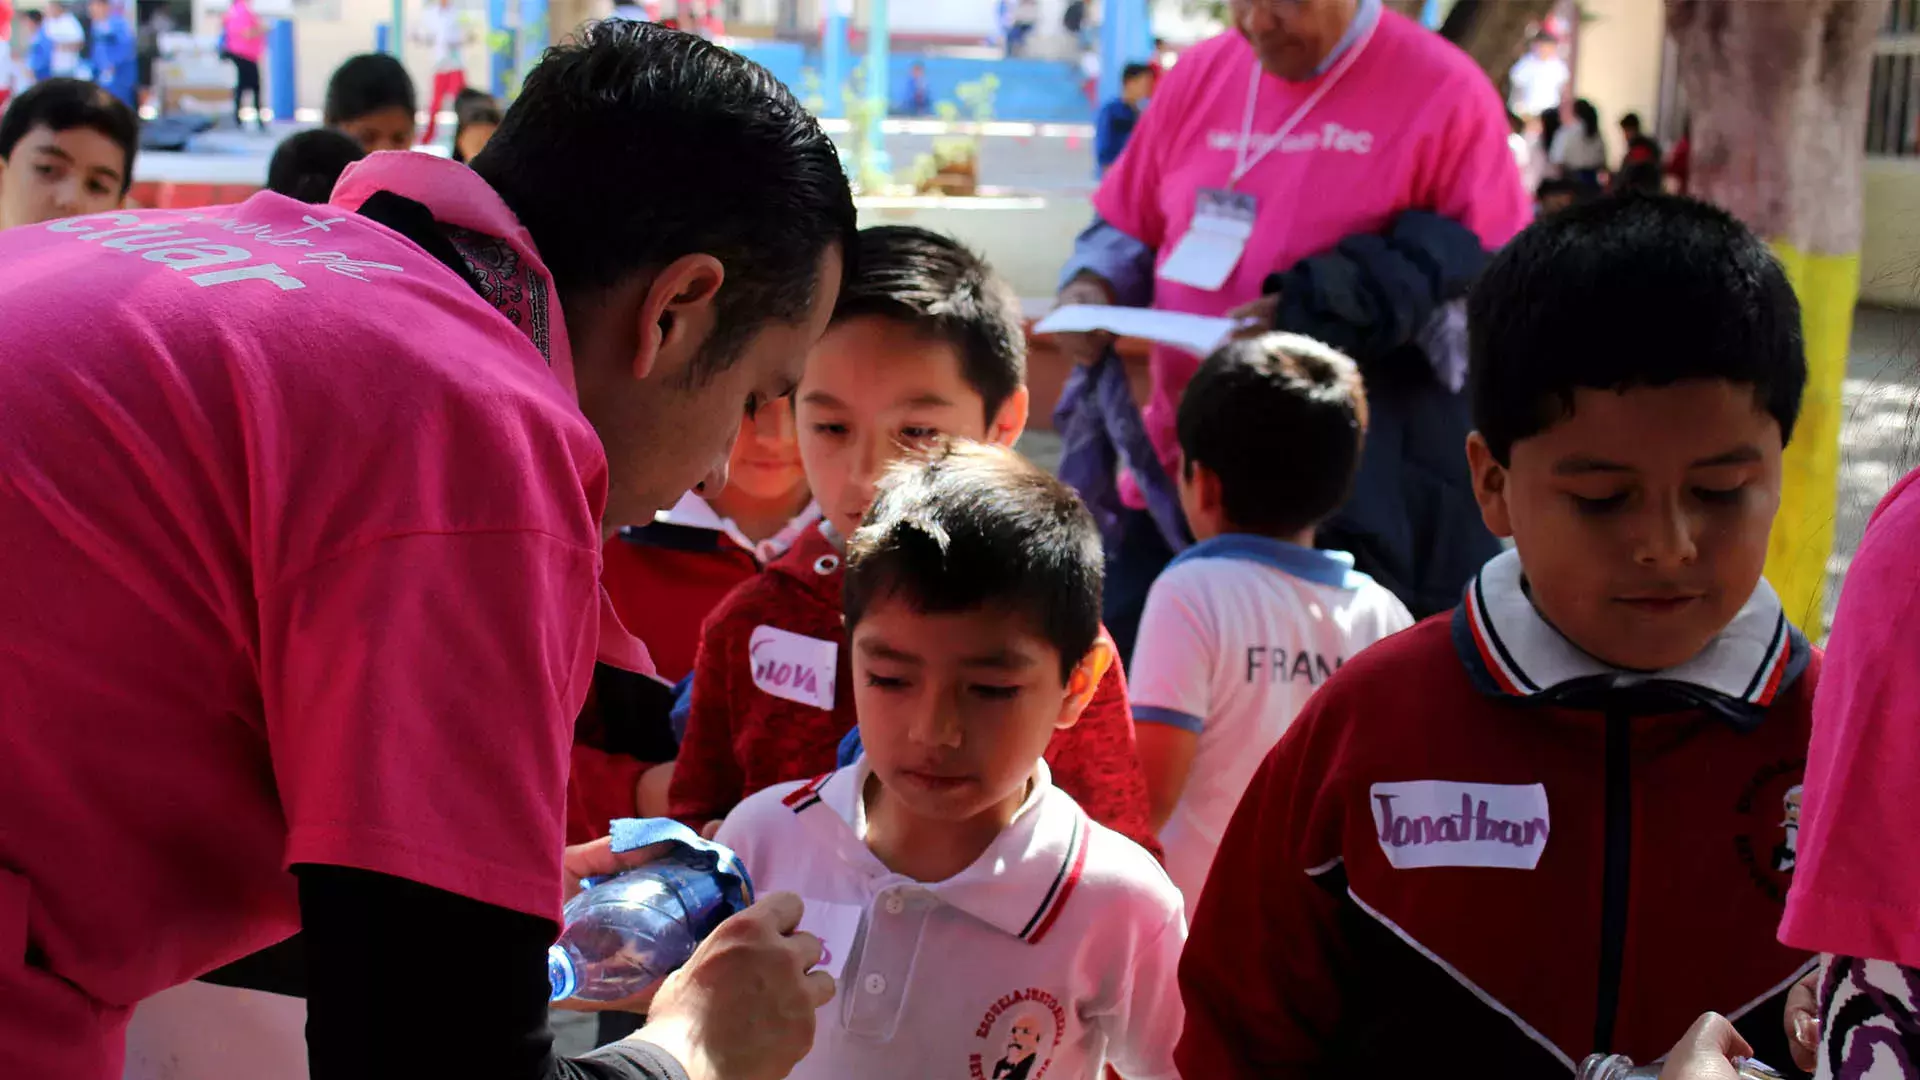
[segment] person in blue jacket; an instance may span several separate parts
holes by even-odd
[[[122,9],[106,0],[91,0],[89,7],[92,30],[88,59],[92,69],[95,82],[131,107],[138,109],[138,61],[136,36]]]
[[[53,58],[53,44],[45,29],[45,13],[39,9],[30,9],[24,13],[32,30],[28,53],[28,65],[35,81],[42,81],[52,76]]]
[[[1141,107],[1152,94],[1157,78],[1153,66],[1142,63],[1130,63],[1123,70],[1121,94],[1101,107],[1096,117],[1094,143],[1098,172],[1102,175],[1118,160],[1139,120]]]

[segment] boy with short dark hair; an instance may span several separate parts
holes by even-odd
[[[1346,502],[1359,463],[1367,416],[1360,374],[1353,361],[1325,344],[1299,335],[1273,334],[1231,343],[1204,361],[1183,396],[1176,421],[1182,456],[1178,484],[1183,511],[1198,543],[1173,560],[1153,584],[1146,601],[1131,674],[1131,700],[1153,813],[1169,873],[1194,909],[1228,821],[1260,762],[1320,685],[1357,652],[1414,623],[1406,608],[1391,592],[1355,569],[1352,555],[1314,547],[1316,527]],[[1275,482],[1276,462],[1289,463],[1286,482]]]
[[[139,119],[126,104],[95,84],[75,79],[53,78],[39,83],[12,99],[0,121],[0,230],[122,208],[131,184],[139,134]]]
[[[730,814],[718,838],[739,852],[761,888],[797,892],[808,905],[801,925],[822,938],[825,966],[842,989],[819,1014],[813,1049],[791,1075],[799,1080],[911,1075],[1096,1080],[1109,1061],[1126,1080],[1175,1079],[1171,1047],[1182,1023],[1175,971],[1186,931],[1179,894],[1147,852],[1096,823],[1053,783],[1041,754],[1055,734],[1079,721],[1115,655],[1099,624],[1103,555],[1092,517],[1071,490],[1007,448],[957,441],[925,461],[898,462],[882,483],[869,517],[848,544],[844,607],[864,755],[851,766],[813,780],[770,787]]]
[[[1810,958],[1774,940],[1796,857],[1797,816],[1818,659],[1761,575],[1806,371],[1798,307],[1785,275],[1763,242],[1718,208],[1662,195],[1605,200],[1567,210],[1532,226],[1495,258],[1469,299],[1475,430],[1467,452],[1485,522],[1517,545],[1482,568],[1458,608],[1365,651],[1322,687],[1256,774],[1225,835],[1181,973],[1188,1020],[1178,1056],[1184,1074],[1214,1078],[1392,1074],[1411,1046],[1460,1046],[1483,1076],[1564,1075],[1594,1051],[1657,1060],[1703,1010],[1731,1015],[1761,1061],[1786,1063],[1781,1006]]]
[[[809,484],[824,516],[761,574],[734,591],[709,619],[696,661],[690,715],[669,791],[670,814],[697,826],[723,816],[743,798],[771,785],[821,775],[836,766],[839,743],[855,726],[842,608],[844,542],[865,518],[881,475],[892,460],[947,438],[965,438],[1011,446],[1026,424],[1025,342],[1014,294],[980,258],[947,237],[912,227],[884,226],[861,231],[831,327],[810,354],[795,400],[800,448]],[[1155,849],[1121,668],[1107,670],[1081,723],[1058,733],[1046,756],[1060,786],[1098,821]]]
[[[316,204],[325,203],[348,166],[368,155],[367,151],[352,137],[331,128],[316,128],[300,132],[288,137],[277,146],[269,162],[266,186],[269,190],[296,200]]]

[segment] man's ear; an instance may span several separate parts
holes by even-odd
[[[647,287],[638,314],[638,343],[633,360],[632,376],[637,380],[648,378],[663,357],[686,353],[688,360],[705,338],[714,321],[714,304],[726,276],[722,262],[710,255],[697,253],[680,257],[661,269]]]
[[[1466,448],[1474,491],[1485,525],[1496,537],[1512,537],[1511,517],[1507,498],[1510,479],[1506,468],[1496,460],[1487,441],[1479,432],[1475,431],[1468,436]]]
[[[1023,432],[1029,419],[1030,393],[1027,386],[1023,384],[1017,387],[1001,405],[989,423],[985,442],[1011,448]]]
[[[1117,659],[1117,649],[1103,629],[1093,644],[1069,675],[1066,694],[1056,729],[1065,730],[1075,725],[1097,691],[1103,679]]]

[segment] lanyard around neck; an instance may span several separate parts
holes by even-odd
[[[1236,165],[1229,178],[1228,189],[1236,187],[1246,174],[1284,141],[1317,104],[1337,85],[1363,52],[1380,24],[1376,21],[1359,41],[1350,46],[1333,69],[1275,132],[1258,153],[1249,156],[1252,138],[1253,123],[1263,71],[1256,57],[1252,67],[1241,135],[1237,150]]]

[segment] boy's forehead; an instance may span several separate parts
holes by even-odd
[[[810,394],[824,395],[843,405],[877,406],[881,408],[950,405],[981,410],[984,399],[967,381],[962,353],[956,344],[898,318],[870,315],[835,321],[811,353],[800,386],[800,400],[804,403]]]
[[[1570,462],[1619,465],[1627,468],[1686,467],[1739,463],[1778,456],[1784,447],[1780,427],[1753,385],[1715,379],[1696,379],[1663,386],[1638,386],[1620,390],[1575,389],[1572,406],[1536,435],[1515,443],[1516,465],[1522,457],[1563,471]]]
[[[929,612],[898,590],[874,598],[851,637],[856,653],[876,658],[1016,669],[1058,662],[1058,650],[1036,631],[1029,616],[1010,605],[990,604],[954,612]]]

